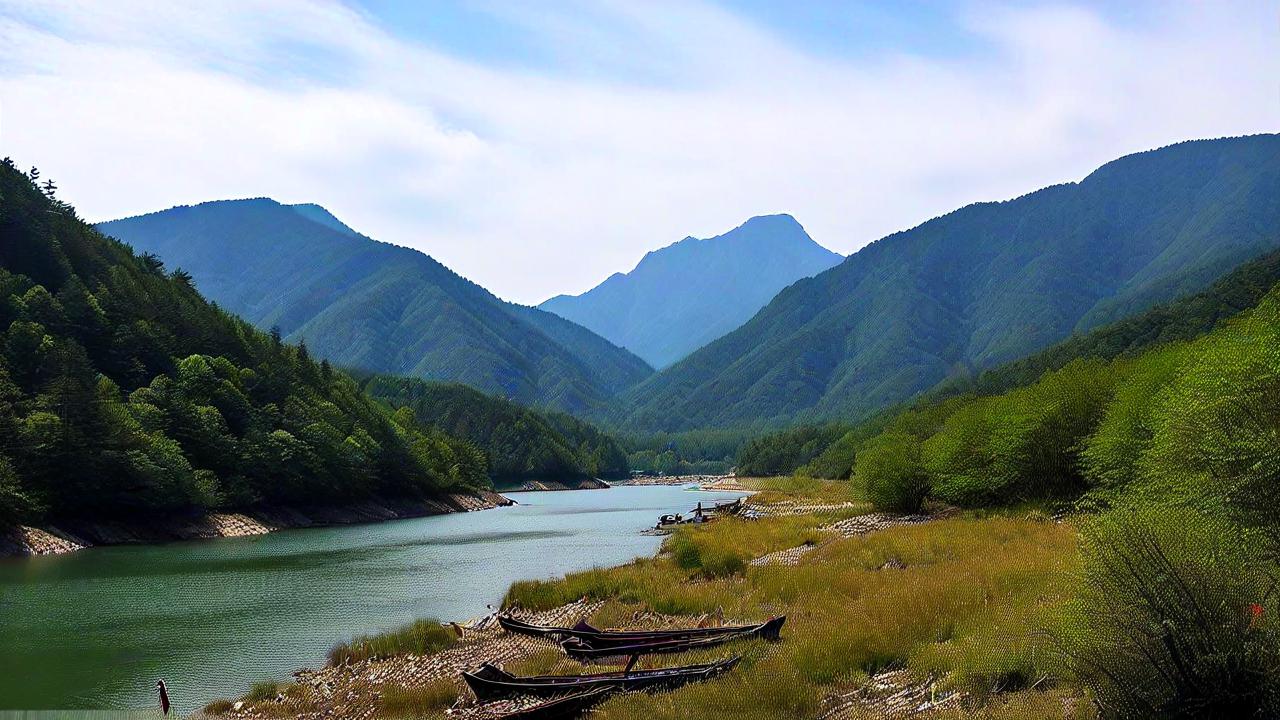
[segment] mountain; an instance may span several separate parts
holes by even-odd
[[[486,395],[464,385],[439,383],[400,377],[374,376],[362,383],[366,393],[397,408],[408,407],[413,411],[416,420],[474,444],[485,452],[491,477],[499,487],[528,480],[547,480],[564,481],[587,478],[624,478],[630,476],[626,455],[614,439],[586,423],[565,414],[542,412],[499,398]]]
[[[1256,136],[1187,142],[1122,158],[1102,166],[1080,182],[1057,185],[1009,201],[974,204],[872,243],[834,268],[786,288],[746,324],[628,391],[619,401],[614,420],[628,428],[645,430],[756,424],[763,427],[797,420],[856,419],[928,388],[950,376],[969,374],[1039,350],[1065,337],[1202,287],[1235,266],[1280,245],[1280,135]]]
[[[167,272],[156,256],[140,255],[81,221],[71,206],[45,195],[7,160],[0,165],[0,427],[0,523],[132,521],[154,526],[209,510],[274,506],[343,507],[381,498],[428,499],[451,491],[488,486],[484,456],[472,445],[415,422],[409,410],[394,413],[366,397],[350,377],[310,358],[305,348],[287,345],[205,300],[184,271]]]
[[[463,383],[522,403],[581,413],[598,405],[653,372],[641,359],[586,330],[542,310],[506,303],[417,250],[381,243],[358,234],[318,205],[285,205],[263,198],[203,203],[100,224],[100,230],[191,274],[202,293],[261,328],[279,327],[287,340],[307,343],[311,352],[336,364],[378,372]]]
[[[757,216],[727,233],[708,239],[688,238],[647,254],[629,274],[616,273],[594,288],[578,296],[560,295],[543,302],[539,307],[588,328],[613,343],[630,350],[655,367],[665,367],[744,323],[779,292],[793,282],[830,268],[844,259],[814,242],[798,222],[789,215]]]

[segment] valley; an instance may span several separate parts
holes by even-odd
[[[779,640],[735,643],[744,659],[728,674],[662,694],[614,693],[592,712],[598,717],[892,717],[910,705],[922,717],[1109,718],[1112,706],[1157,718],[1193,695],[1206,707],[1278,707],[1276,601],[1265,582],[1275,567],[1275,412],[1280,364],[1279,146],[1274,135],[1185,143],[1119,159],[1082,180],[1003,202],[972,205],[879,241],[810,277],[787,280],[769,301],[748,298],[720,320],[763,302],[742,324],[660,370],[593,330],[540,309],[506,303],[423,254],[365,239],[320,207],[259,200],[206,203],[94,226],[10,162],[0,168],[0,429],[0,522],[7,538],[0,564],[0,650],[22,669],[0,681],[0,698],[23,707],[145,707],[159,674],[180,712],[233,717],[503,717],[520,703],[479,703],[464,691],[457,673],[490,658],[526,674],[581,674],[554,646],[517,640],[484,622],[452,627],[496,608],[530,617],[638,629],[789,619]],[[823,252],[792,219],[773,215],[716,238],[666,248],[627,282],[638,282],[676,248],[753,237],[772,227]],[[744,513],[698,522],[693,506],[749,496]],[[648,531],[660,515],[689,520]],[[1229,660],[1229,678],[1208,657]]]

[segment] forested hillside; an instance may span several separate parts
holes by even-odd
[[[1035,354],[986,371],[978,377],[944,382],[902,408],[888,410],[850,430],[815,457],[778,468],[779,473],[797,471],[813,477],[846,478],[851,472],[856,448],[881,429],[888,419],[900,414],[919,418],[930,413],[921,409],[937,405],[955,395],[992,395],[1035,383],[1043,374],[1063,368],[1073,361],[1091,359],[1106,360],[1139,354],[1158,345],[1193,340],[1213,330],[1219,323],[1255,306],[1280,280],[1280,252],[1273,252],[1243,265],[1221,278],[1204,291],[1160,305],[1140,314],[1068,339]],[[758,437],[758,444],[786,449],[777,451],[799,459],[802,455],[799,444],[790,439],[787,430]]]
[[[635,353],[655,367],[663,368],[744,323],[785,286],[828,269],[844,258],[816,244],[790,214],[755,217],[725,234],[705,239],[690,237],[649,253],[629,273],[616,273],[581,296],[556,295],[538,306],[591,329],[612,342]]]
[[[317,205],[286,206],[265,198],[207,203],[104,223],[101,230],[190,273],[202,293],[263,329],[279,326],[287,341],[306,341],[315,355],[344,366],[426,379],[458,382],[526,404],[579,413],[598,408],[609,398],[652,373],[642,360],[584,329],[543,311],[507,303],[418,251],[377,242],[353,231]]]
[[[873,243],[831,270],[789,286],[747,324],[628,391],[616,405],[614,420],[631,431],[719,426],[775,426],[797,421],[858,420],[953,376],[968,375],[1036,351],[1073,333],[1205,286],[1231,268],[1280,245],[1280,135],[1188,142],[1119,159],[1102,167],[1080,182],[1055,186],[1006,202],[975,204]]]
[[[463,385],[436,383],[409,378],[374,376],[363,382],[367,394],[396,408],[408,407],[419,421],[474,444],[486,453],[492,480],[500,484],[533,479],[567,480],[586,477],[608,479],[628,477],[627,459],[619,445],[610,437],[588,424],[563,413],[540,412],[503,399],[489,396]]]
[[[377,497],[421,498],[488,485],[482,452],[473,446],[415,422],[409,410],[392,413],[366,398],[351,378],[311,359],[305,345],[291,346],[207,302],[194,288],[191,276],[109,238],[80,220],[71,206],[54,198],[52,185],[42,189],[6,159],[0,175],[0,522],[156,518],[160,515],[261,504],[339,505]]]

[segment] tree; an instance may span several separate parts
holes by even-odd
[[[43,194],[51,200],[55,199],[57,187],[54,181],[49,177],[41,187]]]
[[[857,454],[853,478],[864,485],[868,498],[879,509],[893,512],[912,513],[919,510],[930,489],[929,476],[921,460],[921,445],[918,438],[902,432],[895,432],[879,436],[871,441]]]

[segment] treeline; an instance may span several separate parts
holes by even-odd
[[[1036,382],[1045,373],[1062,369],[1071,362],[1084,359],[1108,360],[1135,356],[1152,347],[1201,337],[1221,322],[1255,306],[1280,279],[1280,252],[1273,252],[1238,267],[1202,291],[1153,308],[1139,314],[1068,339],[1035,354],[983,372],[979,376],[947,380],[915,400],[881,412],[851,428],[839,423],[782,430],[753,438],[736,458],[739,467],[761,465],[757,457],[762,451],[772,458],[757,474],[791,474],[830,479],[849,479],[859,447],[888,427],[910,427],[910,434],[921,434],[946,406],[938,407],[952,397],[968,395],[993,395]],[[834,433],[837,437],[814,455],[812,442],[815,437],[829,437]]]
[[[675,433],[660,432],[648,435],[621,436],[621,441],[626,452],[631,470],[647,473],[668,475],[717,474],[726,473],[734,467],[737,454],[750,435],[746,430],[729,430],[707,429]]]
[[[807,464],[849,431],[847,426],[838,424],[801,426],[754,438],[744,444],[737,456],[738,475],[760,477],[790,474],[798,468]]]
[[[997,395],[958,398],[914,411],[921,423],[894,423],[860,446],[852,477],[879,508],[913,511],[928,497],[969,508],[1048,499],[1064,507],[1096,513],[1083,522],[1082,583],[1057,632],[1066,659],[1108,717],[1273,717],[1280,713],[1280,628],[1274,578],[1280,574],[1280,294],[1278,285],[1254,307],[1197,340],[1159,345],[1135,357],[1076,360],[1026,386]]]
[[[0,522],[135,518],[259,504],[343,504],[374,497],[421,497],[488,485],[484,456],[477,447],[416,423],[408,410],[392,413],[366,398],[351,378],[309,358],[306,347],[285,345],[277,333],[265,334],[202,299],[183,270],[167,271],[155,256],[139,256],[80,221],[72,207],[56,198],[53,186],[37,187],[37,172],[22,173],[7,159],[0,167],[0,450]]]
[[[487,455],[490,476],[495,482],[502,483],[532,479],[566,479],[588,477],[611,479],[628,477],[629,471],[626,454],[614,439],[589,424],[562,413],[533,410],[508,400],[484,394],[466,386],[387,376],[374,376],[362,381],[367,394],[394,407],[411,409],[419,421],[474,444]]]

